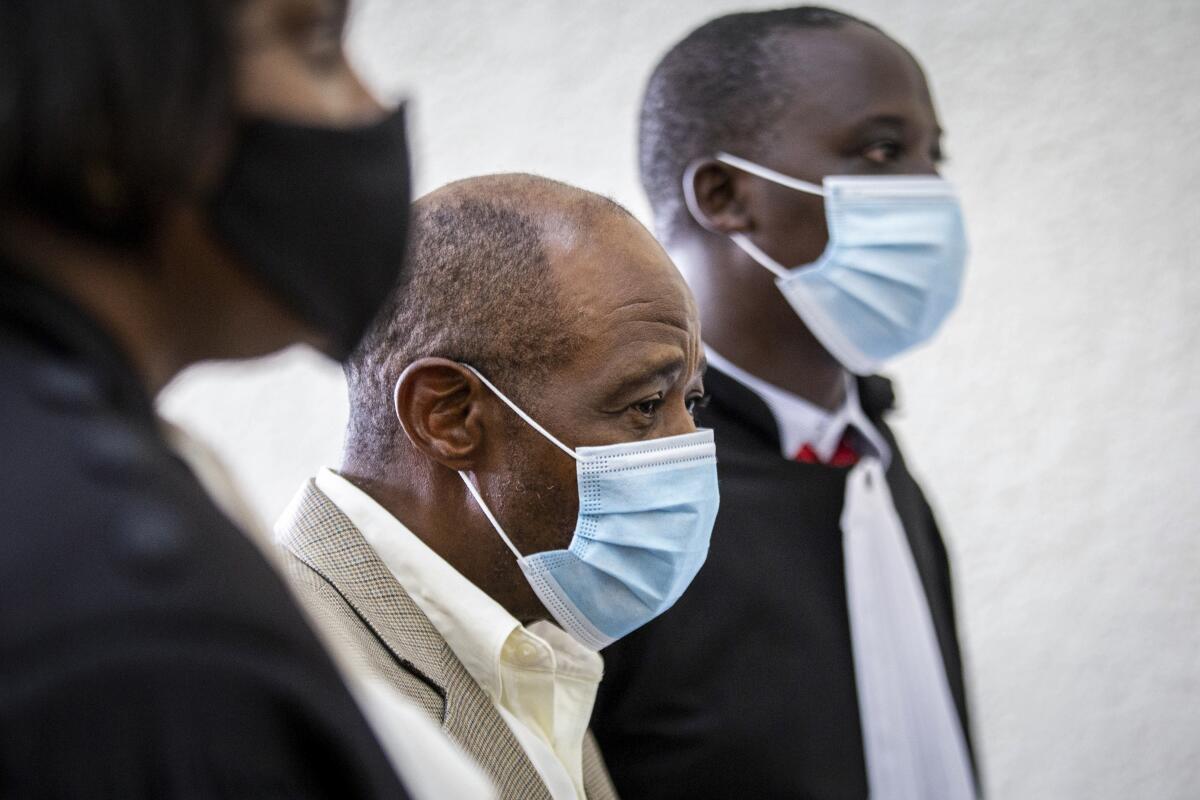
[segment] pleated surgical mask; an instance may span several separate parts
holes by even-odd
[[[733,155],[719,153],[716,160],[786,187],[824,197],[829,243],[820,258],[811,264],[790,268],[779,263],[740,232],[730,238],[755,261],[775,275],[778,288],[817,339],[847,370],[860,375],[871,374],[884,362],[931,339],[957,304],[965,268],[967,245],[962,212],[955,191],[947,181],[933,176],[826,176],[821,186],[797,179]],[[690,211],[701,221],[692,186],[686,180],[684,188]]]
[[[524,421],[576,462],[579,509],[576,527],[567,549],[522,555],[492,513],[471,478],[463,472],[458,473],[494,529],[515,556],[530,586],[560,626],[585,646],[599,650],[668,610],[687,588],[705,561],[719,503],[714,438],[710,430],[649,440],[593,447],[569,448],[528,415],[473,367],[465,365]]]

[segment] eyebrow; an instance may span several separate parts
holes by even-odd
[[[675,378],[684,368],[684,358],[680,356],[670,356],[644,370],[624,378],[608,393],[608,400],[615,400],[639,387],[665,379],[670,380]]]
[[[878,114],[866,118],[855,124],[855,128],[859,130],[875,125],[886,125],[904,129],[910,127],[910,121],[903,116],[892,114]],[[942,138],[944,135],[944,130],[940,125],[936,125],[933,132],[936,138]]]

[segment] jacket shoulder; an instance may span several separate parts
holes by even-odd
[[[271,588],[283,588],[252,544],[213,504],[188,468],[170,451],[151,421],[134,419],[111,408],[84,372],[48,362],[25,372],[23,384],[5,380],[5,360],[0,358],[0,508],[5,518],[0,535],[6,558],[0,560],[0,596],[6,609],[17,609],[23,631],[70,624],[90,625],[108,620],[153,619],[174,615],[223,617],[266,624],[287,600]]]
[[[352,673],[381,679],[419,706],[437,724],[442,725],[446,702],[438,688],[417,671],[409,668],[390,651],[371,627],[333,584],[309,565],[289,551],[280,549],[285,576],[294,593],[321,635]]]
[[[400,787],[333,667],[295,605],[282,580],[253,543],[217,509],[189,469],[168,449],[149,410],[122,406],[82,367],[0,343],[0,514],[0,609],[0,750],[5,763],[29,767],[28,779],[51,794],[87,796],[106,783],[111,767],[64,771],[79,786],[45,782],[59,763],[97,764],[101,753],[113,753],[112,765],[128,764],[128,771],[112,778],[162,786],[161,797],[208,791],[189,784],[178,792],[161,771],[169,767],[162,752],[190,753],[200,760],[178,778],[221,780],[239,796],[257,796],[266,783],[294,797],[333,796],[327,779],[336,774],[346,796],[367,796],[367,784],[399,793]]]

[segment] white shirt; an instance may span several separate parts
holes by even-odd
[[[332,470],[322,469],[316,477],[317,486],[346,514],[442,636],[475,681],[483,688],[517,739],[555,800],[584,800],[582,772],[582,747],[603,669],[602,658],[551,623],[539,622],[526,628],[491,597],[469,581],[371,497]]]
[[[494,800],[496,794],[489,779],[475,763],[431,721],[421,709],[383,682],[357,674],[331,645],[327,636],[324,641],[347,686],[371,728],[383,751],[413,800]],[[160,426],[167,443],[188,466],[214,502],[264,554],[270,564],[279,570],[278,556],[266,528],[242,496],[229,472],[216,454],[206,445],[178,426],[163,421]]]
[[[832,413],[750,374],[708,348],[708,362],[759,396],[771,410],[780,432],[782,455],[791,459],[807,443],[821,460],[829,460],[849,425],[854,427],[869,446],[860,448],[860,460],[849,472],[841,521],[848,606],[858,700],[870,794],[873,800],[967,800],[976,796],[965,738],[949,686],[928,604],[905,533],[886,482],[885,471],[892,452],[860,407],[855,380],[847,375],[846,401]]]
[[[847,374],[845,400],[836,411],[830,412],[792,393],[768,383],[738,366],[708,347],[706,353],[708,364],[735,379],[763,400],[774,416],[780,435],[781,452],[785,458],[793,459],[806,443],[822,462],[830,460],[848,427],[853,427],[865,441],[869,450],[880,458],[885,467],[890,463],[891,451],[885,439],[869,421],[861,407],[856,381]]]

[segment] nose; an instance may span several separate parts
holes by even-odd
[[[916,155],[906,165],[905,173],[915,175],[939,176],[939,168],[937,163],[931,155],[927,153],[926,154]]]
[[[347,89],[348,96],[346,104],[348,115],[357,123],[368,124],[379,120],[387,114],[389,110],[379,100],[366,86],[355,72]]]
[[[677,406],[673,405],[670,421],[663,436],[669,436],[686,434],[695,432],[697,429],[692,413],[688,410],[686,401],[681,401]]]

